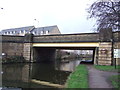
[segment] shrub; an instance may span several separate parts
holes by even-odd
[[[22,56],[10,56],[2,59],[2,63],[19,63],[26,62],[25,58]]]

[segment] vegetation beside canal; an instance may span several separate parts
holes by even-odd
[[[110,77],[110,81],[111,81],[113,86],[115,87],[113,88],[119,88],[120,90],[120,75],[115,75]]]
[[[120,65],[117,65],[115,70],[115,66],[111,66],[99,65],[95,65],[94,67],[99,70],[105,71],[109,71],[116,72],[119,70],[120,70]]]
[[[26,62],[25,58],[22,56],[8,56],[10,57],[2,58],[2,63],[22,63]]]
[[[86,66],[84,65],[80,65],[78,66],[77,66],[74,72],[72,72],[68,78],[66,85],[66,88],[88,88],[88,71]]]

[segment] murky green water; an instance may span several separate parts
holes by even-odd
[[[11,64],[3,64],[2,67],[3,74],[2,75],[2,86],[5,87],[23,88],[48,88],[52,86],[43,85],[32,82],[30,81],[34,79],[38,81],[42,81],[51,83],[55,84],[64,85],[69,74],[74,70],[77,65],[79,65],[80,61],[81,60],[73,60],[75,61],[71,61],[66,63],[54,62],[56,63],[31,63],[25,64],[21,63]],[[54,88],[53,86],[52,88]]]

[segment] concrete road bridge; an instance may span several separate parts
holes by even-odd
[[[21,55],[29,62],[31,62],[35,59],[42,60],[53,60],[55,57],[55,53],[56,49],[62,49],[79,50],[93,50],[94,52],[94,64],[103,65],[109,65],[113,64],[114,60],[113,55],[113,49],[120,49],[120,31],[112,32],[111,32],[108,30],[103,30],[99,33],[92,33],[70,34],[66,34],[48,35],[43,35],[35,36],[32,34],[27,34],[24,36],[13,36],[3,35],[2,38],[2,53],[4,53],[8,55],[8,56]],[[117,60],[117,64],[120,64],[119,61],[120,61],[118,58]]]

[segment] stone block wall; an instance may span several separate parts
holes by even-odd
[[[100,42],[99,46],[98,57],[98,65],[111,65],[112,63],[112,43],[110,42]]]
[[[4,53],[8,56],[17,56],[15,55],[19,56],[22,56],[23,54],[23,46],[24,48],[23,43],[9,43],[5,42],[7,43],[2,43],[2,53]]]
[[[23,53],[23,57],[28,61],[30,60],[31,62],[31,43],[24,43]]]
[[[33,59],[32,58],[33,55],[32,54],[33,49],[32,48],[33,38],[33,34],[26,34],[24,38],[24,44],[23,53],[23,57],[27,60],[25,61],[32,62]]]
[[[23,43],[24,40],[24,36],[16,36],[6,35],[2,35],[2,43],[6,42],[10,42],[14,43],[12,42],[17,43]]]
[[[1,42],[2,40],[2,53],[4,53],[8,56],[17,56],[15,55],[19,56],[22,56],[23,54],[23,49],[24,45],[23,47],[24,41],[24,37],[22,36],[15,36],[3,35],[2,38]]]
[[[44,35],[40,36],[34,36],[33,39],[34,44],[35,43],[39,42],[38,43],[45,42],[49,43],[47,42],[98,42],[99,40],[99,35],[96,33],[90,33],[88,34],[69,34],[63,35],[65,34],[53,35],[46,35],[42,36]]]

